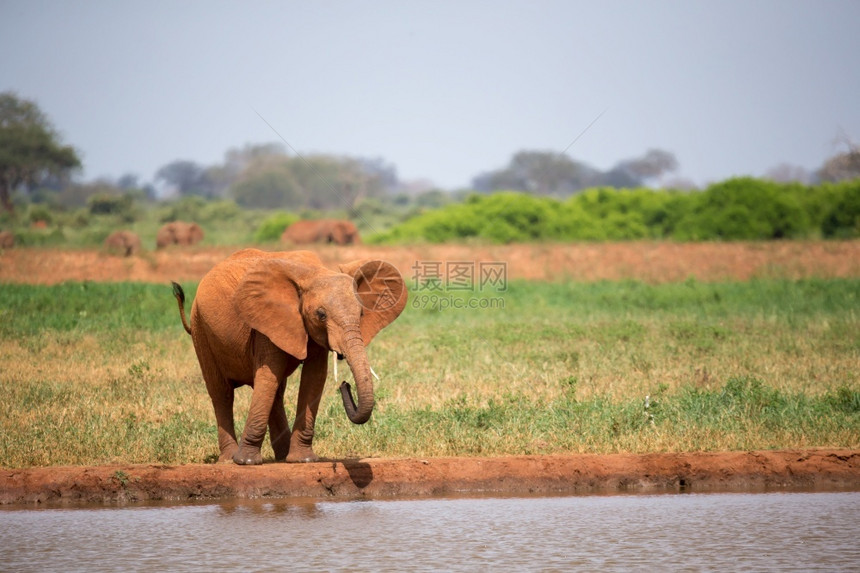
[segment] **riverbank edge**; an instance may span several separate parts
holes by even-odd
[[[313,498],[340,500],[439,497],[457,495],[540,495],[687,492],[842,491],[860,491],[860,450],[818,448],[765,451],[628,454],[590,454],[477,458],[463,457],[431,458],[373,458],[323,461],[309,464],[269,463],[248,468],[231,464],[141,465],[114,465],[82,467],[52,467],[0,470],[0,507],[48,507],[93,504],[116,505],[146,502],[185,502],[203,500]]]

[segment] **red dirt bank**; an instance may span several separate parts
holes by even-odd
[[[250,468],[231,464],[167,466],[159,465],[123,465],[92,467],[59,467],[0,470],[0,505],[36,504],[43,506],[94,503],[120,503],[164,500],[177,501],[236,498],[303,498],[356,499],[441,496],[464,494],[567,494],[801,490],[860,490],[860,450],[816,449],[749,452],[530,456],[490,458],[368,459],[299,464],[267,464]]]
[[[416,261],[505,261],[508,279],[593,281],[635,279],[650,283],[681,281],[692,277],[705,282],[759,278],[860,277],[860,240],[849,241],[797,241],[749,243],[684,243],[658,242],[535,244],[489,246],[471,245],[431,245],[394,247],[372,246],[313,246],[324,263],[333,268],[339,263],[364,258],[380,258],[393,264],[408,281],[412,278]],[[13,249],[0,252],[0,282],[51,284],[64,281],[129,281],[167,283],[171,280],[196,282],[217,263],[242,247],[191,247],[149,252],[127,258],[114,256],[98,251],[28,248]]]

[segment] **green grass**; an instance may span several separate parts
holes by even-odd
[[[382,379],[376,383],[377,406],[370,423],[360,427],[348,423],[334,385],[330,380],[321,405],[315,448],[321,456],[413,456],[717,450],[827,446],[860,447],[860,280],[757,280],[752,282],[647,284],[637,282],[565,283],[511,282],[503,293],[441,293],[413,292],[407,310],[369,346],[370,360]],[[189,336],[182,329],[170,286],[132,283],[65,283],[51,287],[0,284],[0,455],[6,467],[109,463],[176,463],[210,461],[218,455],[214,419]],[[251,392],[243,387],[237,394],[236,419],[241,429]],[[288,381],[287,412],[294,408],[297,379]],[[185,284],[189,308],[196,285]]]
[[[124,331],[159,331],[175,327],[178,319],[178,312],[175,301],[172,307],[167,304],[174,299],[168,287],[139,283],[125,283],[67,282],[49,288],[20,284],[1,284],[2,304],[0,308],[0,336],[5,338],[32,335],[45,331],[73,332],[94,334]],[[190,284],[186,290],[187,301],[193,300],[197,287]]]
[[[709,444],[719,444],[715,449],[737,450],[811,446],[821,444],[856,445],[860,392],[846,388],[816,396],[778,391],[753,378],[733,378],[711,390],[686,387],[674,395],[659,394],[643,399],[635,398],[617,402],[599,396],[580,402],[571,394],[548,401],[530,399],[522,394],[505,394],[482,405],[469,404],[464,397],[451,400],[438,409],[395,409],[369,431],[369,443],[381,451],[412,447],[406,430],[422,435],[422,443],[417,455],[485,455],[572,452],[637,452],[708,449]],[[362,447],[357,440],[353,447]]]

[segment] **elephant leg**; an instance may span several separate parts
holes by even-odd
[[[275,396],[268,423],[270,438],[276,461],[283,461],[288,455],[290,444],[291,433],[284,406],[284,393],[287,380],[283,380],[280,384]]]
[[[217,426],[219,450],[219,462],[229,462],[238,448],[235,431],[233,414],[234,396],[234,389],[231,383],[222,376],[212,365],[215,361],[201,356],[200,363],[207,390],[213,405]]]
[[[286,416],[283,410],[283,396],[287,367],[286,355],[265,336],[258,333],[254,341],[255,367],[255,375],[250,408],[239,447],[232,458],[235,463],[242,465],[256,465],[262,463],[261,447],[269,421],[275,416],[275,426],[287,425]],[[273,411],[276,398],[280,399],[280,412]],[[284,439],[282,435],[273,440],[273,446],[277,443],[283,452],[280,442]]]
[[[328,352],[314,344],[310,344],[308,354],[302,369],[300,385],[298,395],[295,422],[293,428],[287,462],[312,462],[320,460],[312,448],[315,422],[327,375]]]
[[[255,373],[253,390],[249,412],[238,450],[234,454],[232,458],[235,463],[241,465],[257,465],[262,463],[261,447],[272,411],[275,398],[278,393],[278,383],[276,375],[268,366],[261,366]]]
[[[219,451],[219,462],[225,462],[230,461],[238,446],[236,439],[233,414],[234,390],[227,381],[211,383],[207,380],[207,389],[213,404],[217,424]]]

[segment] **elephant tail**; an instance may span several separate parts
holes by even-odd
[[[191,329],[187,321],[184,307],[185,301],[185,296],[184,291],[178,283],[172,281],[173,293],[178,303],[181,320],[184,328],[188,334],[191,334]]]

